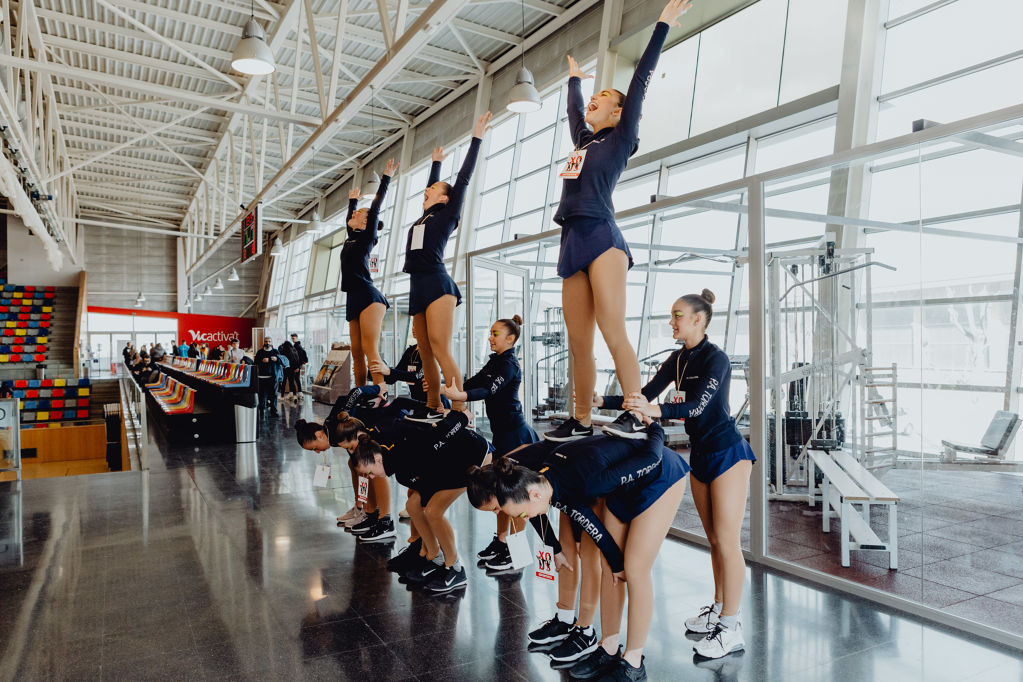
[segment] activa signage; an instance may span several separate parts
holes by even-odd
[[[187,332],[190,340],[199,343],[230,343],[231,340],[239,337],[236,332],[213,331],[215,332],[204,331],[200,331],[190,328]]]

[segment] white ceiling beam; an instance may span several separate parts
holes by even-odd
[[[328,100],[331,107],[334,107],[336,102],[338,84],[342,67],[341,60],[344,37],[345,19],[348,13],[349,0],[340,0],[339,9],[336,17],[335,38],[335,42],[332,60],[330,66],[330,75],[328,91]]]
[[[541,0],[521,0],[525,6],[545,13],[555,17],[559,16],[567,10],[557,5]],[[513,4],[518,5],[520,0],[470,0],[472,5],[503,4]]]
[[[114,102],[131,107],[138,107],[173,115],[184,113],[191,104],[183,101],[178,96],[172,97],[158,98],[145,103],[139,103],[135,97],[119,97],[110,96]],[[64,96],[57,98],[63,111],[69,111],[63,107],[68,106],[68,99],[72,97],[97,101],[107,108],[113,108],[114,105],[107,103],[105,99],[92,90],[76,87],[66,84],[54,83],[55,92]],[[195,121],[219,126],[228,119],[225,115],[208,112],[196,115]],[[166,102],[172,102],[175,106],[169,106]],[[165,102],[164,104],[154,104],[158,101]]]
[[[472,22],[456,17],[449,22],[449,25],[461,30],[472,33],[512,45],[518,45],[523,41],[520,36],[495,29]]]
[[[321,118],[325,117],[329,112],[332,104],[327,101],[320,57],[320,47],[316,37],[316,31],[313,19],[311,0],[304,0],[304,11],[310,43],[310,48],[313,61],[313,69],[315,77],[316,87],[316,92],[318,97],[320,109],[319,110]]]
[[[397,40],[391,53],[379,61],[375,66],[277,173],[253,198],[249,205],[268,199],[285,188],[300,167],[311,158],[368,103],[373,88],[384,85],[404,68],[409,60],[417,58],[430,40],[432,32],[426,27],[437,27],[454,18],[468,0],[434,0],[410,28]],[[198,268],[236,232],[240,225],[241,214],[237,214],[231,222],[230,226],[204,251],[188,269],[189,275]]]
[[[376,2],[381,28],[381,32],[383,37],[386,50],[389,54],[393,48],[394,42],[394,32],[392,27],[386,0],[376,0]]]
[[[241,90],[242,86],[237,82],[195,55],[174,41],[163,36],[139,20],[115,6],[108,0],[91,0],[97,4],[104,7],[109,11],[140,30],[150,35],[186,59],[195,63],[234,89]],[[181,21],[183,17],[181,13],[175,12],[175,21]],[[216,30],[216,26],[206,21],[206,28],[212,28]],[[123,3],[128,4],[128,0],[117,0]]]
[[[100,218],[115,218],[120,219],[125,213],[118,210],[104,210],[97,208],[84,208],[81,212],[82,215],[91,215]],[[134,218],[137,220],[168,227],[173,229],[177,229],[177,223],[159,218],[148,216],[143,216]]]
[[[407,25],[409,6],[409,0],[398,0],[398,4],[395,15],[394,26],[394,33],[397,37],[403,34]]]
[[[476,71],[477,67],[469,57],[460,53],[431,46],[425,44],[414,57],[452,68],[472,71]],[[378,31],[355,25],[347,25],[346,34],[353,40],[371,46],[379,48],[381,43],[381,35]]]
[[[486,72],[486,68],[483,63],[479,60],[469,46],[467,42],[461,34],[459,30],[449,23],[447,26],[465,52],[476,66],[477,71],[482,75]]]
[[[109,0],[116,5],[146,15],[157,17],[162,17],[224,32],[230,32],[232,28],[237,29],[237,36],[241,35],[242,21],[235,20],[235,23],[228,23],[216,24],[203,17],[190,15],[183,11],[163,7],[134,0]],[[275,21],[279,15],[276,11],[272,13],[266,9],[250,11],[250,4],[246,2],[243,6],[230,3],[218,3],[214,5],[219,9],[226,9],[246,17],[251,14],[263,21]],[[210,4],[201,0],[198,4]],[[255,3],[261,6],[260,2]]]
[[[187,238],[201,238],[204,236],[177,230],[166,230],[135,225],[109,222],[78,218],[64,218],[64,220],[78,224],[96,227],[133,231]]]
[[[181,102],[235,113],[252,115],[261,119],[265,117],[304,126],[314,127],[320,122],[315,117],[268,110],[235,102],[197,94],[185,90],[151,84],[74,67],[60,66],[0,54],[0,66],[10,66],[25,70],[49,74],[54,77],[92,83],[129,92],[142,92],[162,97],[175,97]]]

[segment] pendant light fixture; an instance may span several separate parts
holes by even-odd
[[[209,297],[213,295],[212,288],[208,285],[207,285],[203,293],[204,296]]]
[[[142,301],[138,300],[136,300],[134,306],[136,308],[141,308],[143,304]]]
[[[539,94],[535,87],[532,73],[524,66],[525,36],[525,19],[524,0],[520,0],[521,10],[523,39],[520,56],[520,68],[517,74],[515,84],[509,93],[507,110],[518,113],[525,113],[539,111],[543,105]]]
[[[374,200],[380,188],[380,176],[373,170],[369,181],[365,185],[365,190],[363,194],[363,198],[371,201]],[[375,144],[375,121],[373,107],[375,100],[375,90],[371,84],[371,100],[370,104],[371,124],[371,136],[373,139],[371,144]]]
[[[275,238],[275,241],[270,253],[271,256],[275,257],[283,255],[285,251],[283,244],[279,236]]]
[[[213,285],[213,289],[218,290],[222,290],[224,289],[224,285],[223,281],[219,276],[216,280],[215,284]]]
[[[229,272],[228,281],[232,282],[239,281],[239,276],[236,269],[232,268],[230,274]]]
[[[196,302],[201,302],[202,298],[201,292],[197,291],[196,291],[192,299]]]
[[[323,231],[323,226],[321,222],[317,211],[314,211],[308,224],[307,229],[308,232],[315,236],[321,234]]]
[[[233,69],[248,75],[265,75],[275,71],[275,64],[272,52],[266,41],[265,31],[255,19],[254,14],[254,2],[250,2],[250,18],[244,25],[242,38],[235,48],[231,65]]]
[[[140,304],[145,303],[146,300],[142,291],[139,291],[136,299],[136,303]]]

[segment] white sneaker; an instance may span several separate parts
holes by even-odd
[[[358,507],[353,505],[353,507],[348,510],[341,516],[337,516],[337,521],[342,522],[346,522],[352,518],[360,511]]]
[[[742,632],[741,622],[737,622],[734,629],[726,628],[719,623],[711,633],[694,645],[694,651],[701,656],[714,659],[723,657],[732,652],[744,649],[745,644]]]
[[[702,608],[697,615],[686,619],[684,623],[687,632],[702,633],[709,633],[713,631],[719,620],[719,614],[714,609],[713,605],[709,605]]]
[[[349,529],[362,522],[366,520],[368,516],[362,509],[358,509],[353,517],[347,520],[342,522],[345,527]]]
[[[405,509],[401,509],[398,513],[399,520],[400,519],[406,519],[410,518],[410,516],[407,510]]]

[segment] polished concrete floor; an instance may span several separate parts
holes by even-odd
[[[313,489],[311,476],[319,458],[299,449],[287,424],[312,408],[307,404],[263,425],[258,445],[169,450],[154,445],[150,474],[115,473],[40,480],[0,484],[0,680],[243,680],[567,680],[567,676],[550,668],[547,657],[527,650],[525,632],[552,614],[554,586],[532,577],[495,579],[472,567],[465,592],[438,599],[405,589],[382,565],[409,534],[403,523],[396,543],[361,545],[335,527],[334,517],[350,505],[351,489]],[[1021,653],[988,644],[757,568],[751,568],[744,606],[747,652],[712,662],[696,662],[680,625],[711,593],[709,558],[704,551],[668,540],[655,567],[656,610],[646,653],[650,680],[1022,680]],[[468,557],[489,541],[494,517],[470,510],[462,499],[450,512],[462,553]]]

